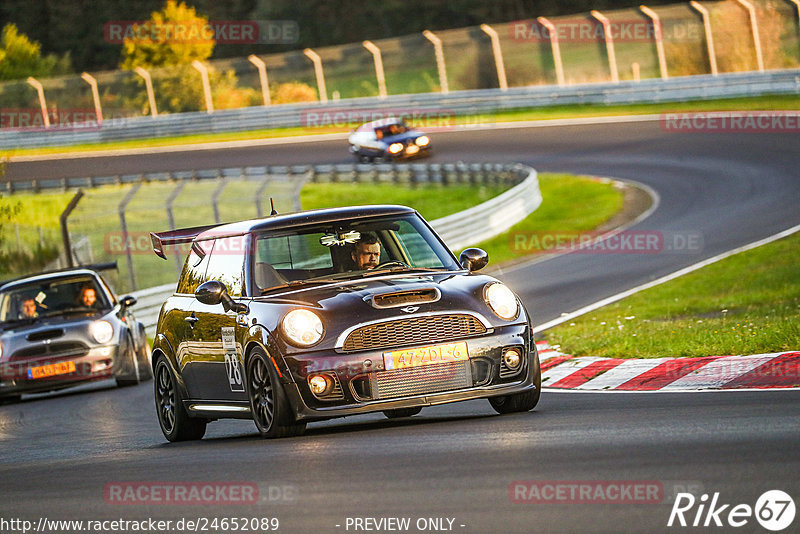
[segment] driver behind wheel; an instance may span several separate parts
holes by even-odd
[[[356,266],[356,270],[368,270],[373,269],[379,265],[380,260],[381,248],[380,243],[376,235],[369,232],[361,234],[359,241],[355,243],[351,256]]]

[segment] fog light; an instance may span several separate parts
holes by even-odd
[[[517,348],[512,348],[506,350],[503,355],[503,359],[505,364],[508,368],[515,369],[521,364],[521,351]]]
[[[409,154],[414,154],[418,153],[420,149],[419,148],[417,145],[409,145],[406,150],[406,153]]]
[[[323,375],[311,375],[308,379],[309,386],[313,394],[317,396],[321,396],[328,392],[331,384],[330,380],[327,376]]]

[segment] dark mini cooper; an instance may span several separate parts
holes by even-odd
[[[166,438],[172,441],[202,438],[208,422],[222,417],[252,419],[264,438],[300,434],[309,421],[379,411],[391,418],[413,416],[426,406],[486,397],[498,413],[530,411],[539,401],[542,380],[529,314],[514,293],[497,279],[475,273],[487,264],[487,254],[479,249],[466,249],[458,261],[417,211],[402,206],[369,206],[319,210],[272,216],[265,219],[151,234],[155,253],[165,258],[164,246],[192,243],[176,291],[162,306],[153,349],[155,400],[159,423]]]
[[[118,300],[98,270],[116,268],[116,264],[104,264],[45,273],[0,283],[0,400],[18,400],[22,394],[51,391],[98,379],[115,378],[118,385],[131,385],[151,377],[150,350],[143,325],[134,318],[130,308],[137,302],[133,296],[127,296]]]
[[[429,136],[418,130],[409,127],[399,118],[387,118],[363,124],[351,133],[348,140],[350,144],[350,152],[356,156],[360,162],[367,163],[375,161],[386,162],[402,159],[410,159],[427,155],[431,152],[431,144]]]

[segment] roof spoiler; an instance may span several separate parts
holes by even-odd
[[[202,226],[180,229],[155,233],[151,231],[150,235],[154,253],[162,259],[167,259],[164,251],[164,247],[192,242],[197,236],[205,231],[221,226],[221,224],[216,224],[212,225]]]

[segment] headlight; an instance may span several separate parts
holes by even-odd
[[[318,342],[322,337],[324,331],[321,320],[314,312],[304,309],[295,309],[288,313],[284,318],[282,322],[282,327],[285,334],[288,339],[292,344],[302,347],[310,346]]]
[[[392,154],[396,154],[402,151],[404,147],[405,146],[401,143],[393,143],[389,146],[388,151]]]
[[[0,342],[0,358],[1,358],[3,353],[3,349],[2,342]]]
[[[101,344],[108,343],[112,339],[114,331],[113,326],[107,321],[102,320],[91,323],[89,330],[95,341]]]
[[[501,283],[497,282],[486,285],[484,291],[484,296],[485,300],[494,313],[499,317],[506,320],[511,320],[517,317],[519,310],[519,305],[516,297],[508,287]]]
[[[415,141],[416,144],[421,147],[424,146],[428,145],[430,143],[430,139],[426,136],[422,136],[418,137]]]

